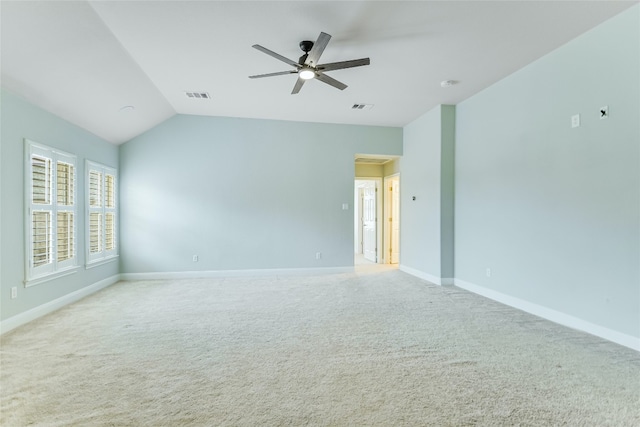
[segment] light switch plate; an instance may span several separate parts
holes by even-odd
[[[604,119],[608,119],[609,117],[609,108],[608,106],[604,106],[600,108],[599,112],[599,116],[601,120]]]

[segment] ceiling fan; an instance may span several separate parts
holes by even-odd
[[[299,45],[304,54],[296,62],[274,52],[258,44],[253,45],[252,47],[294,67],[294,70],[249,76],[251,79],[292,74],[298,74],[298,78],[291,93],[292,94],[297,94],[307,80],[316,79],[341,90],[345,89],[347,85],[328,76],[324,72],[361,66],[370,65],[370,59],[366,58],[322,64],[317,63],[331,38],[329,34],[321,32],[316,42],[306,40],[299,43]]]

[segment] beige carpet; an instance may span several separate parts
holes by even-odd
[[[379,272],[368,269],[365,273],[307,277],[275,277],[123,282],[1,337],[1,425],[6,426],[191,426],[421,426],[501,425],[640,426],[640,353],[534,317],[453,287],[438,287],[396,270]]]

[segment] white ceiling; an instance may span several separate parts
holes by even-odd
[[[176,114],[187,114],[389,126],[404,126],[438,104],[456,104],[528,64],[630,6],[638,1],[312,1],[1,1],[1,81],[4,88],[113,143],[123,143]],[[319,81],[309,81],[296,96],[290,94],[297,76],[291,75],[249,80],[249,75],[289,70],[288,65],[250,47],[257,43],[295,61],[302,53],[297,44],[302,40],[315,40],[322,30],[333,36],[320,63],[370,57],[372,65],[326,73],[350,86],[342,92]],[[208,92],[212,100],[186,98],[185,91]],[[353,103],[375,104],[371,110],[351,110]],[[439,82],[449,79],[459,82],[444,90]],[[129,104],[136,109],[120,111]]]

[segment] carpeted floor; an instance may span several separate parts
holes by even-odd
[[[5,426],[110,426],[412,426],[515,425],[640,426],[640,353],[551,323],[453,287],[438,287],[396,270],[368,273],[362,269],[360,273],[307,277],[275,277],[123,282],[1,337],[1,425]]]

